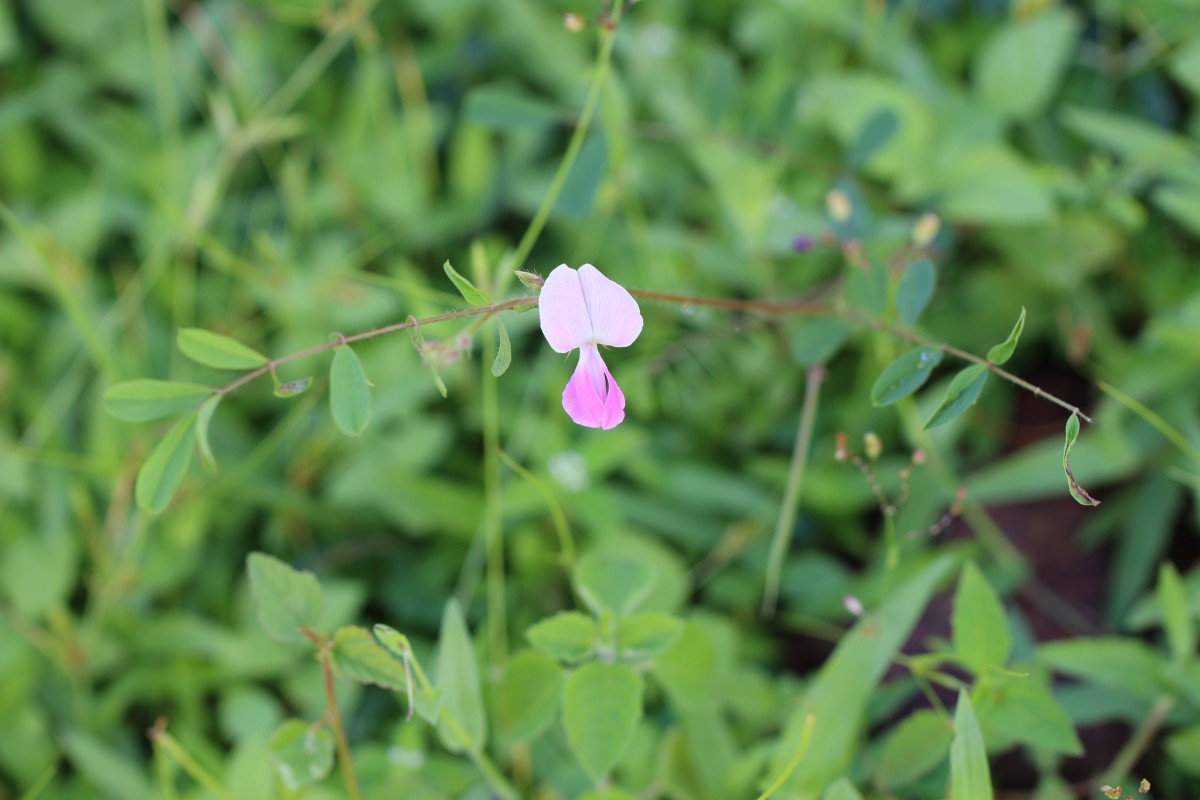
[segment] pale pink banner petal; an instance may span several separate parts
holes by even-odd
[[[560,353],[567,353],[591,341],[593,337],[589,314],[578,274],[575,270],[564,264],[554,269],[546,278],[539,294],[539,315],[541,330],[553,350]]]
[[[591,264],[583,264],[578,271],[578,277],[590,320],[591,340],[604,345],[616,347],[626,347],[633,343],[641,332],[643,323],[638,304],[626,289],[605,276]]]
[[[579,362],[563,393],[562,399],[564,409],[573,421],[582,426],[606,429],[614,427],[624,419],[625,399],[594,344],[581,348]]]

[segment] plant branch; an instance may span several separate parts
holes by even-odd
[[[302,633],[318,648],[318,659],[322,670],[327,706],[327,717],[334,734],[343,777],[351,800],[362,800],[362,796],[352,759],[348,741],[338,707],[330,658],[331,643],[322,640],[320,636],[310,629],[302,629]]]
[[[147,733],[155,748],[167,753],[173,758],[194,781],[223,800],[234,800],[233,795],[209,772],[186,751],[166,730],[167,719],[161,716]]]

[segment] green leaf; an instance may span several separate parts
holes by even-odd
[[[464,102],[464,111],[466,118],[491,129],[515,129],[541,126],[557,123],[561,117],[559,111],[550,103],[503,87],[483,86],[470,91]]]
[[[878,319],[883,315],[887,308],[889,283],[887,272],[882,268],[872,265],[865,269],[855,266],[850,268],[846,286],[846,299],[853,306],[861,310],[871,317]]]
[[[1195,96],[1200,97],[1200,36],[1184,42],[1175,53],[1170,62],[1169,70],[1174,77],[1191,91]]]
[[[971,365],[958,372],[951,382],[942,401],[926,422],[924,428],[928,430],[937,427],[950,421],[964,412],[976,403],[988,378],[988,369],[981,365]]]
[[[308,642],[307,637],[299,631],[305,628],[315,630],[320,620],[324,605],[321,587],[316,577],[310,572],[297,570],[276,558],[256,551],[247,557],[247,567],[251,589],[256,603],[258,620],[267,635],[278,641],[288,643]]]
[[[283,382],[279,382],[276,376],[272,375],[275,382],[274,389],[274,395],[279,398],[286,399],[296,397],[305,393],[311,386],[314,379],[310,376],[299,379]]]
[[[175,424],[153,450],[138,472],[135,493],[139,508],[152,513],[159,513],[167,506],[184,479],[192,458],[193,431],[198,415],[194,412]]]
[[[987,355],[987,361],[997,365],[1001,365],[1007,362],[1014,353],[1024,328],[1026,316],[1026,310],[1022,306],[1018,319],[1006,340],[990,349]]]
[[[953,641],[955,652],[975,674],[981,674],[989,667],[1002,667],[1006,664],[1012,648],[1012,638],[1003,606],[995,591],[975,565],[969,561],[962,572],[954,599],[952,621]]]
[[[863,800],[863,796],[848,778],[843,777],[830,786],[823,796],[822,800]]]
[[[654,657],[669,647],[679,638],[684,626],[682,621],[668,614],[654,613],[641,613],[624,616],[617,620],[617,634],[616,638],[618,657],[639,660]]]
[[[1162,611],[1163,620],[1170,652],[1174,660],[1179,663],[1184,663],[1195,658],[1197,645],[1196,627],[1190,613],[1188,599],[1183,583],[1177,570],[1171,562],[1163,562],[1160,567],[1157,591],[1157,599]]]
[[[846,339],[850,329],[849,324],[843,319],[836,317],[818,317],[802,323],[796,330],[792,338],[792,352],[797,362],[804,366],[812,366],[826,362],[839,350]]]
[[[280,725],[271,735],[267,742],[269,758],[286,789],[293,792],[323,780],[332,770],[334,759],[334,739],[326,727],[310,725],[298,719],[289,719]]]
[[[557,219],[576,221],[583,221],[591,211],[596,192],[607,170],[609,149],[606,137],[599,131],[588,136],[581,147],[561,190],[559,197],[553,208],[553,216]]]
[[[218,369],[237,370],[253,369],[268,363],[268,358],[233,338],[198,328],[186,328],[179,331],[177,338],[177,344],[181,352],[190,359],[200,364]]]
[[[906,352],[888,365],[877,378],[871,389],[871,401],[876,406],[887,406],[911,394],[921,387],[929,378],[933,370],[942,361],[943,353],[940,348],[931,346],[922,346]]]
[[[475,753],[481,751],[486,739],[486,719],[475,652],[460,607],[456,600],[451,599],[445,606],[439,637],[437,656],[437,686],[441,693],[442,707],[445,713],[437,730],[444,745],[449,751]],[[445,714],[453,717],[467,741],[462,740],[458,731],[446,723]]]
[[[377,642],[365,628],[354,626],[344,626],[336,631],[333,637],[333,647],[331,651],[331,665],[336,673],[345,678],[366,684],[372,684],[396,691],[406,691],[407,678],[402,664]]]
[[[208,429],[211,419],[223,396],[219,394],[215,394],[202,404],[197,414],[197,422],[195,432],[195,441],[202,465],[210,474],[217,471],[217,463],[209,439]]]
[[[1194,158],[1189,140],[1164,128],[1136,117],[1103,110],[1069,106],[1061,112],[1060,119],[1064,127],[1092,144],[1112,151],[1121,157],[1146,170],[1162,170],[1189,164]]]
[[[1180,770],[1189,775],[1200,778],[1200,724],[1195,724],[1188,727],[1174,731],[1165,739],[1165,749],[1170,759]]]
[[[1000,114],[1018,119],[1029,119],[1043,112],[1060,83],[1077,45],[1081,26],[1076,14],[1064,8],[1053,8],[1042,11],[1028,20],[1011,19],[982,48],[975,70],[975,85],[985,105]]]
[[[618,615],[632,612],[645,600],[653,587],[653,575],[647,566],[639,561],[613,554],[596,552],[586,556],[577,563],[573,573],[573,583],[576,591],[586,606],[596,615],[607,609]]]
[[[154,792],[147,776],[126,753],[115,747],[115,743],[108,742],[81,731],[68,730],[61,735],[62,748],[71,765],[86,784],[90,784],[104,797],[116,800],[148,800],[159,795]],[[83,795],[92,795],[89,791],[84,790]]]
[[[1072,471],[1069,458],[1071,450],[1079,434],[1080,426],[1078,418],[1073,412],[1066,423],[1065,434],[1065,439],[1062,462],[1064,472],[1068,482],[1068,488],[1073,498],[1082,505],[1091,506],[1098,506],[1100,502],[1089,495],[1077,482]]]
[[[1055,670],[1082,681],[1111,689],[1121,690],[1141,699],[1152,701],[1165,689],[1162,675],[1166,662],[1164,657],[1140,640],[1116,637],[1073,638],[1042,645],[1037,648],[1037,660]]]
[[[193,410],[214,392],[210,387],[197,384],[142,379],[116,384],[108,389],[104,396],[104,406],[107,413],[121,420],[135,422],[156,420],[169,417],[184,411]]]
[[[788,717],[783,734],[778,738],[767,774],[780,774],[800,747],[810,713],[816,719],[811,730],[811,742],[786,784],[781,796],[815,797],[849,769],[865,723],[868,701],[875,696],[878,684],[924,610],[932,593],[943,581],[954,563],[947,556],[930,563],[890,593],[877,610],[863,616],[851,631],[841,637],[836,648],[810,683],[805,695]]]
[[[340,345],[335,350],[330,369],[330,408],[335,425],[345,435],[358,436],[365,430],[372,416],[372,405],[369,382],[364,374],[361,362],[349,345]]]
[[[492,302],[489,296],[474,286],[472,282],[455,270],[448,259],[444,264],[444,270],[447,276],[455,286],[466,302],[474,307],[490,306]]]
[[[583,770],[596,782],[600,781],[617,762],[629,744],[642,714],[642,681],[637,672],[628,665],[593,662],[578,668],[569,679],[563,693],[563,722],[571,748]]]
[[[520,742],[535,738],[550,724],[559,708],[563,685],[562,670],[552,658],[537,652],[527,650],[518,654],[507,662],[504,675],[490,693],[490,712],[497,735],[505,742]]]
[[[851,167],[860,168],[865,166],[872,156],[884,147],[892,138],[899,128],[899,117],[893,109],[884,108],[871,115],[860,130],[848,154],[848,160]]]
[[[408,319],[412,324],[409,330],[411,340],[416,351],[421,357],[424,364],[430,369],[436,387],[443,398],[448,396],[447,388],[440,374],[436,356],[431,356],[430,352],[425,343],[423,335],[420,330],[420,326],[416,324],[416,318],[410,315]]]
[[[512,351],[511,344],[508,333],[505,326],[500,320],[496,320],[497,324],[498,338],[498,346],[495,358],[491,368],[491,372],[494,377],[500,377],[506,372],[511,364],[512,356]]]
[[[550,656],[565,662],[577,662],[590,657],[595,654],[599,639],[599,633],[594,619],[579,612],[572,611],[559,613],[532,626],[526,630],[526,636],[534,648]]]
[[[981,725],[993,745],[998,744],[994,739],[1008,743],[1018,743],[1064,755],[1081,756],[1083,750],[1072,721],[1043,682],[1033,677],[1017,677],[1013,676],[998,686],[989,687],[989,691],[979,693],[978,710]]]
[[[719,698],[719,654],[713,638],[705,627],[698,622],[692,621],[685,624],[680,636],[664,651],[655,658],[652,669],[658,684],[666,691],[674,704],[683,708],[715,709]]]
[[[983,735],[973,709],[970,697],[965,690],[960,689],[954,723],[954,738],[950,748],[951,776],[951,786],[949,800],[993,800],[993,792],[987,755]]]
[[[891,789],[909,784],[928,773],[945,759],[949,750],[954,730],[948,719],[930,710],[921,710],[911,714],[895,728],[885,744],[882,755],[875,769],[875,779],[880,788]]]
[[[926,259],[921,259],[907,265],[897,287],[896,298],[896,308],[899,319],[905,326],[911,326],[916,323],[932,298],[936,285],[936,272],[932,263]]]

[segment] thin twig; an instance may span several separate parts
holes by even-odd
[[[302,633],[318,648],[319,660],[323,677],[327,706],[327,717],[334,734],[343,777],[351,800],[363,800],[352,758],[348,742],[338,706],[330,658],[330,643],[323,641],[321,637],[310,629],[302,629]]]

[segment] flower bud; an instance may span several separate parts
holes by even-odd
[[[570,12],[563,14],[563,23],[566,30],[571,33],[577,33],[584,29],[586,22],[580,15]]]
[[[869,432],[864,435],[864,449],[865,453],[870,460],[874,461],[878,459],[882,452],[882,442],[879,436],[873,432]]]
[[[806,252],[812,248],[814,242],[812,237],[807,235],[798,235],[793,240],[792,245],[794,251],[802,253]]]
[[[1148,780],[1143,778],[1139,785],[1139,794],[1144,794],[1149,792],[1151,788],[1151,784]]]
[[[520,270],[514,270],[514,273],[523,284],[528,288],[539,292],[545,280],[534,273]]]
[[[926,212],[917,219],[912,231],[912,240],[915,245],[923,248],[929,245],[936,237],[940,229],[940,218],[932,212]]]
[[[912,459],[913,466],[922,466],[926,461],[927,455],[922,449],[918,449],[913,452]]]
[[[850,218],[852,214],[852,205],[850,200],[846,193],[840,189],[834,189],[827,194],[826,199],[826,206],[828,214],[835,222],[842,223],[846,223]]]
[[[835,452],[834,456],[836,461],[843,462],[849,458],[849,454],[847,448],[847,437],[845,433],[837,433],[835,439]]]
[[[845,595],[843,598],[843,604],[847,611],[857,618],[863,614],[864,608],[860,600],[856,597],[852,595]]]

